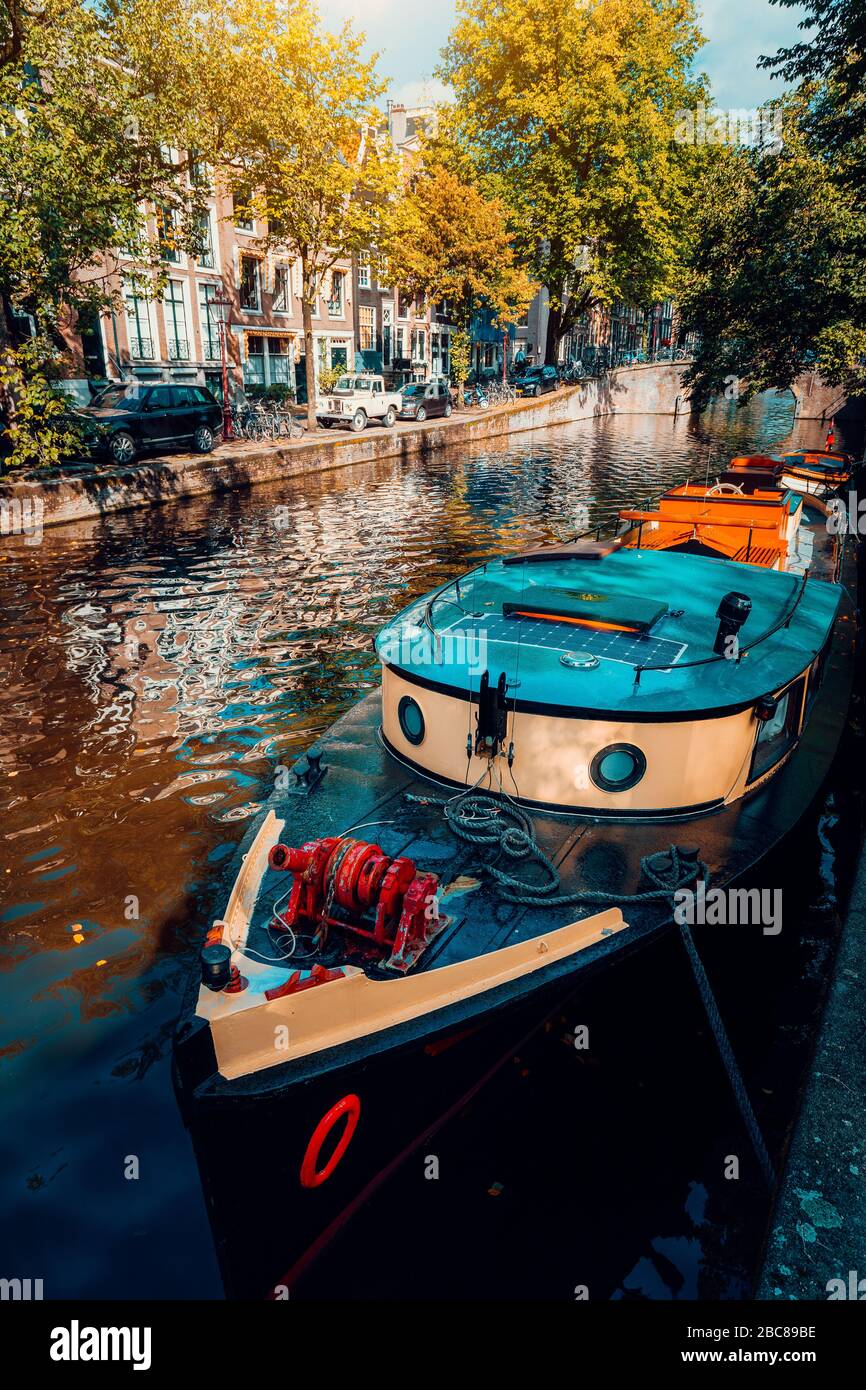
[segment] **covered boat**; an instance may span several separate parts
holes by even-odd
[[[853,621],[834,550],[821,578],[732,559],[586,541],[531,549],[488,562],[409,605],[376,639],[383,684],[340,719],[294,770],[242,847],[242,861],[226,907],[208,934],[174,1045],[177,1089],[196,1149],[228,1292],[237,1296],[280,1297],[298,1288],[310,1263],[397,1162],[419,1146],[499,1061],[503,1033],[534,1028],[591,974],[671,928],[673,892],[707,877],[717,886],[733,883],[787,833],[816,795],[832,761],[849,699]],[[242,1196],[264,1163],[275,1199],[262,1219]],[[771,508],[783,531],[797,511],[785,500]],[[823,527],[814,545],[836,546]]]
[[[819,498],[828,498],[850,483],[854,467],[853,457],[846,453],[819,449],[802,451],[796,450],[783,453],[781,457],[782,468],[781,479],[783,485],[805,494]]]

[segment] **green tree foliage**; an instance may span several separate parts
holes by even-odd
[[[861,269],[866,258],[866,21],[863,6],[842,0],[809,0],[802,27],[814,36],[763,61],[787,79],[804,79],[795,93],[784,100],[784,138],[781,151],[738,149],[719,152],[697,192],[695,236],[682,303],[683,326],[699,330],[704,340],[689,375],[697,398],[707,399],[733,374],[749,383],[743,399],[761,389],[787,387],[804,369],[818,369],[827,381],[852,393],[866,389],[866,287]]]
[[[440,75],[452,84],[456,95],[455,121],[459,142],[472,154],[478,171],[505,200],[518,252],[533,278],[549,287],[551,309],[545,359],[555,361],[560,340],[591,305],[619,298],[642,304],[670,293],[677,285],[693,168],[700,152],[672,138],[681,112],[694,108],[705,95],[703,80],[693,75],[693,61],[702,44],[691,0],[469,0],[459,0],[457,22],[447,46]]]
[[[44,0],[26,7],[7,1],[0,8],[0,346],[6,464],[56,459],[74,447],[75,434],[59,409],[30,410],[25,401],[45,395],[62,353],[60,328],[81,313],[113,302],[112,278],[121,253],[135,247],[139,270],[153,294],[161,289],[161,253],[156,236],[148,238],[143,208],[149,202],[161,206],[168,234],[178,243],[194,243],[197,202],[182,160],[171,150],[188,148],[190,131],[180,91],[168,97],[164,83],[168,51],[177,45],[183,53],[184,32],[171,29],[165,6],[150,0],[114,0],[85,4],[72,0]],[[36,322],[37,344],[21,344],[23,315]]]

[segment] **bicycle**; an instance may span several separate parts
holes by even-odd
[[[303,437],[304,429],[299,419],[289,411],[283,410],[276,411],[278,434],[289,439],[299,439]]]

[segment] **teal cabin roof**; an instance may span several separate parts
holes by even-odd
[[[822,648],[832,628],[839,601],[839,586],[790,574],[720,559],[661,551],[599,547],[591,557],[566,553],[561,558],[543,559],[536,553],[525,563],[513,557],[492,561],[409,606],[381,630],[376,645],[380,660],[412,680],[456,693],[477,695],[481,674],[488,669],[492,683],[506,672],[509,698],[520,708],[538,706],[587,715],[676,716],[741,708],[776,690],[801,673]],[[732,590],[749,596],[753,607],[739,633],[741,660],[713,659],[720,600]]]

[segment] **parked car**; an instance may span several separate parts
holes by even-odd
[[[434,375],[429,378],[429,384],[440,385],[446,389],[451,399],[453,405],[456,400],[456,392],[450,378],[446,375]]]
[[[429,417],[441,416],[450,417],[453,409],[450,388],[438,382],[426,382],[424,383],[412,383],[403,389],[399,418],[406,420],[413,419],[420,423]]]
[[[213,448],[222,431],[222,409],[210,391],[199,385],[148,385],[129,383],[109,387],[98,394],[91,405],[74,412],[79,420],[83,417],[85,435],[95,450],[107,452],[114,462],[122,465],[132,463],[140,452],[190,446],[198,452],[207,453]]]
[[[333,389],[317,399],[316,410],[317,420],[325,429],[336,423],[349,426],[356,431],[362,431],[371,419],[380,421],[389,427],[394,425],[403,400],[399,392],[386,390],[382,376],[373,374],[346,374],[338,379]]]
[[[560,385],[556,366],[530,366],[517,378],[514,384],[519,395],[524,396],[538,396],[546,392],[555,390]]]

